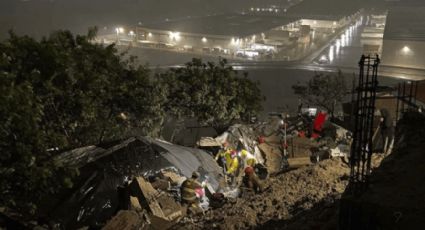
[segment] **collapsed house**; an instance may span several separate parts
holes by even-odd
[[[179,203],[181,183],[195,171],[201,172],[200,181],[208,182],[207,190],[210,195],[216,192],[229,192],[224,182],[223,171],[213,157],[226,141],[232,148],[243,148],[254,155],[257,163],[264,167],[259,178],[264,179],[271,175],[275,175],[290,168],[297,168],[317,162],[327,158],[347,156],[350,150],[349,131],[321,117],[320,128],[317,124],[318,114],[300,114],[296,116],[271,116],[269,120],[261,123],[244,125],[240,124],[234,125],[218,137],[204,137],[197,142],[199,149],[175,145],[164,141],[145,137],[133,137],[125,140],[79,148],[61,154],[55,159],[59,163],[77,168],[82,172],[77,179],[73,191],[68,191],[49,206],[48,216],[67,228],[77,228],[86,226],[99,227],[106,225],[105,229],[112,229],[125,223],[136,226],[140,229],[171,226],[181,220],[185,215],[185,211]],[[316,131],[316,136],[312,135]]]
[[[271,114],[268,121],[255,124],[249,124],[245,125],[237,124],[232,126],[225,132],[216,138],[210,137],[203,137],[196,143],[199,147],[208,150],[214,154],[218,152],[224,142],[228,143],[230,147],[235,149],[241,147],[254,155],[257,163],[264,165],[269,174],[273,175],[289,168],[296,168],[334,157],[347,157],[350,150],[350,132],[346,129],[326,119],[326,114],[308,111],[291,117],[280,114]]]
[[[186,177],[190,177],[193,171],[198,171],[201,175],[200,180],[208,181],[208,189],[214,191],[220,188],[220,169],[210,155],[202,150],[179,146],[159,140],[146,137],[133,137],[128,139],[99,145],[79,148],[61,154],[56,158],[56,162],[69,166],[79,168],[80,174],[75,180],[73,191],[66,191],[59,197],[48,203],[45,208],[47,216],[60,224],[63,228],[74,229],[86,226],[93,227],[101,227],[120,210],[130,209],[140,211],[146,224],[158,223],[162,225],[179,219],[184,215],[180,206],[177,202],[179,194],[179,186]]]

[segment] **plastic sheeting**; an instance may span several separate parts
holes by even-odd
[[[85,226],[97,227],[101,226],[119,210],[124,208],[119,200],[119,187],[136,176],[149,176],[154,175],[160,170],[173,170],[189,178],[194,170],[198,170],[201,175],[200,181],[207,178],[212,188],[218,190],[220,174],[221,170],[209,154],[201,150],[174,145],[170,143],[145,137],[137,137],[106,145],[87,148],[85,153],[81,147],[77,153],[78,157],[72,158],[76,152],[70,151],[62,154],[56,159],[67,165],[75,165],[79,167],[81,174],[75,181],[75,191],[68,192],[55,200],[64,200],[53,205],[49,216],[56,221],[60,222],[62,227],[66,229],[74,229]]]

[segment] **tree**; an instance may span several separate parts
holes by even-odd
[[[250,117],[255,115],[262,109],[261,103],[264,98],[258,86],[259,82],[253,82],[247,78],[247,75],[239,76],[237,71],[227,64],[226,59],[220,59],[217,64],[212,62],[204,63],[199,59],[194,59],[182,68],[171,69],[165,73],[159,76],[162,84],[168,88],[169,98],[165,105],[165,109],[171,115],[178,118],[196,118],[198,122],[204,125],[210,125],[220,131],[229,126],[232,121],[237,120],[243,120],[247,121]]]
[[[303,84],[299,83],[292,86],[295,94],[300,96],[303,101],[309,104],[316,105],[325,109],[329,112],[332,118],[334,118],[335,109],[337,104],[341,104],[347,94],[347,87],[344,78],[340,70],[335,76],[335,74],[329,75],[330,74],[317,73],[307,82]]]
[[[26,36],[18,36],[11,33],[10,38],[0,44],[0,196],[0,205],[29,213],[35,210],[35,205],[42,195],[56,192],[59,188],[72,186],[72,177],[76,175],[77,171],[55,163],[52,158],[58,151],[120,138],[135,134],[157,136],[165,113],[162,108],[167,92],[153,81],[147,68],[136,65],[133,57],[128,58],[118,52],[114,45],[105,46],[94,44],[92,40],[95,33],[92,29],[87,36],[74,35],[67,31],[58,31],[38,41]]]

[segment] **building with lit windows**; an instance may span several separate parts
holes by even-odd
[[[251,16],[239,14],[233,14],[231,15],[219,15],[171,21],[149,24],[137,27],[136,34],[138,42],[147,46],[151,45],[157,48],[165,47],[178,47],[186,51],[197,50],[201,49],[205,52],[229,54],[240,54],[243,56],[255,56],[262,51],[266,52],[276,49],[276,46],[281,45],[278,41],[270,42],[267,36],[270,31],[277,30],[285,28],[292,23],[295,19],[280,17],[273,17]],[[281,40],[286,40],[283,36]]]

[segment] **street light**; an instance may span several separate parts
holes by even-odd
[[[207,42],[207,38],[205,37],[203,37],[202,40],[203,43],[206,43]]]
[[[115,29],[117,34],[124,33],[124,28],[122,27],[118,27]]]

